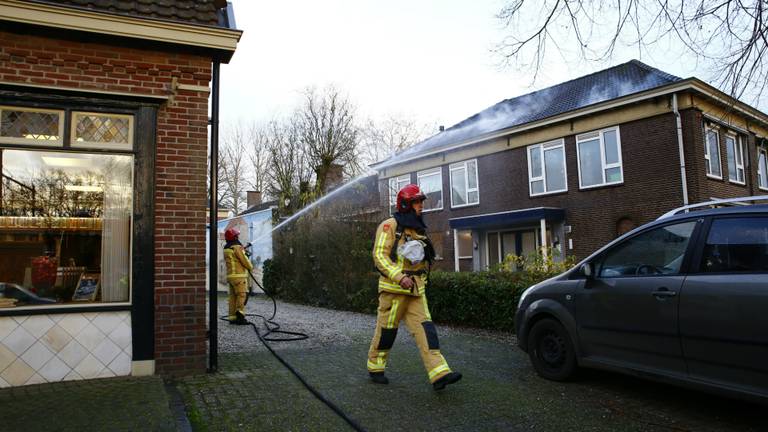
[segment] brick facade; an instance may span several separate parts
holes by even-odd
[[[97,43],[74,37],[66,39],[0,31],[0,82],[134,95],[173,96],[170,101],[159,106],[157,118],[155,192],[155,363],[157,372],[165,374],[183,374],[205,371],[206,365],[205,240],[207,148],[208,91],[172,90],[173,78],[180,84],[208,87],[211,76],[211,57],[183,52],[178,48],[141,42],[133,44],[144,48],[129,47],[124,43]],[[92,37],[103,42],[106,38]]]
[[[565,225],[570,225],[573,231],[561,241],[566,254],[582,259],[619,235],[620,225],[633,226],[642,225],[683,204],[683,197],[675,116],[670,113],[619,124],[623,169],[623,184],[580,190],[579,183],[575,135],[564,136],[568,192],[536,197],[529,196],[527,154],[527,147],[522,147],[477,157],[480,200],[478,205],[450,210],[450,182],[448,164],[442,166],[444,210],[425,213],[425,220],[433,236],[439,236],[442,246],[437,253],[445,258],[437,263],[438,268],[454,270],[454,242],[448,219],[538,207],[554,207],[565,209]],[[757,193],[757,155],[754,135],[740,134],[744,141],[746,185],[738,185],[728,181],[724,131],[728,128],[721,125],[720,146],[723,180],[708,179],[705,172],[703,120],[701,111],[693,108],[681,111],[689,203],[707,201],[714,197],[721,198],[745,196]],[[473,260],[460,260],[459,266],[462,271],[471,269]],[[568,239],[573,241],[573,250],[568,249]],[[411,181],[416,183],[416,173],[411,173]],[[386,191],[386,178],[381,184]],[[538,225],[531,225],[530,229],[538,229]]]

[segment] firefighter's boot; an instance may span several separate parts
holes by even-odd
[[[369,372],[369,376],[370,376],[372,382],[378,384],[388,384],[389,382],[388,378],[385,376],[384,372]]]
[[[236,313],[236,317],[234,321],[232,321],[233,324],[240,325],[248,325],[249,323],[242,312],[238,311]]]
[[[439,379],[433,383],[434,390],[438,391],[444,389],[448,384],[452,384],[458,382],[462,377],[461,373],[455,372],[450,372]]]

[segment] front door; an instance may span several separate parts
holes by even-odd
[[[650,229],[623,241],[602,254],[594,263],[595,277],[587,280],[576,296],[576,318],[584,355],[598,361],[655,372],[685,374],[685,365],[682,357],[678,329],[678,316],[679,294],[684,278],[682,265],[697,221],[689,221]]]
[[[705,240],[701,258],[697,260],[696,272],[686,279],[680,301],[680,323],[683,353],[688,364],[690,374],[693,378],[715,382],[722,385],[734,386],[768,395],[768,216],[760,215],[753,217],[735,217],[714,219]]]

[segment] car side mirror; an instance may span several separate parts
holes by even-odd
[[[592,263],[588,262],[583,264],[580,268],[580,272],[584,277],[588,279],[592,279],[594,276],[594,268]]]

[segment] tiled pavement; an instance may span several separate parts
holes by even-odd
[[[315,386],[369,431],[524,431],[766,431],[765,407],[602,372],[585,372],[579,380],[565,384],[544,381],[533,374],[525,355],[507,343],[454,330],[440,341],[451,367],[464,373],[465,379],[437,394],[429,387],[412,340],[404,330],[398,337],[391,356],[388,387],[368,383],[364,367],[369,335],[356,333],[344,342],[311,347],[285,344],[278,351]],[[220,373],[184,378],[173,383],[186,405],[186,415],[195,431],[328,431],[351,430],[329,409],[320,403],[264,349],[246,352],[220,354]],[[178,430],[163,381],[157,377],[75,381],[0,389],[0,431],[153,431]]]

